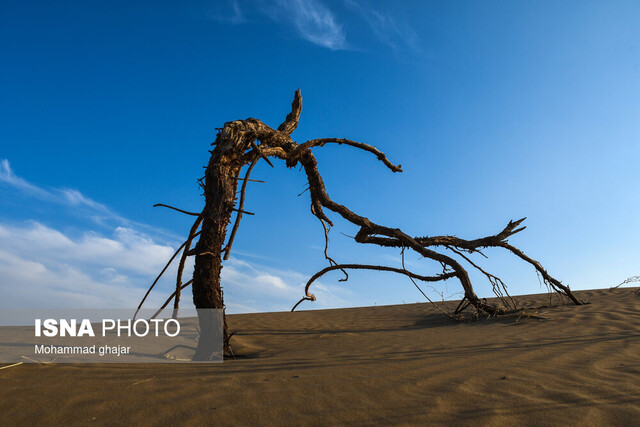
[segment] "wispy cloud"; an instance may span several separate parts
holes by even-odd
[[[6,159],[2,159],[0,162],[0,182],[2,182],[18,189],[30,195],[47,200],[55,200],[55,196],[47,191],[40,188],[15,175],[10,165],[10,162]]]
[[[379,11],[372,7],[368,2],[353,0],[345,0],[345,4],[352,10],[358,13],[365,20],[378,41],[389,47],[396,53],[419,53],[421,50],[419,46],[417,34],[408,23],[399,21],[395,19],[390,15]]]
[[[247,21],[244,13],[238,1],[236,0],[232,0],[228,1],[219,1],[213,2],[212,7],[207,11],[207,18],[217,21],[224,22],[230,24],[240,24]]]
[[[317,45],[334,50],[337,50],[346,48],[346,38],[343,30],[342,25],[338,24],[334,13],[326,6],[321,2],[317,0],[278,0],[268,6],[265,10],[270,17],[277,21],[291,24],[302,38]]]
[[[225,2],[216,2],[213,10],[207,13],[209,18],[218,21],[233,24],[248,23],[250,15],[266,17],[282,25],[292,28],[299,37],[315,45],[334,50],[346,49],[347,45],[343,26],[339,23],[335,14],[320,0],[280,0],[263,2],[258,0],[246,1],[241,4],[236,0],[232,0]]]
[[[254,0],[229,0],[212,3],[212,9],[206,13],[209,19],[230,24],[240,24],[267,18],[290,29],[289,33],[295,33],[301,38],[315,45],[333,50],[357,50],[358,46],[353,45],[353,40],[347,41],[345,22],[352,26],[361,25],[366,28],[365,32],[373,35],[372,39],[388,47],[397,55],[416,54],[421,52],[418,35],[408,23],[393,15],[393,10],[379,10],[366,0],[344,0],[345,9],[353,16],[339,16],[335,8],[331,8],[321,0],[276,0],[272,1]],[[358,28],[353,27],[354,32],[358,33]],[[392,9],[392,5],[388,3],[388,9]]]
[[[101,212],[111,215],[116,216],[114,213],[109,210],[106,206],[95,201],[85,196],[77,190],[71,189],[63,189],[59,191],[67,202],[73,206],[86,206]]]
[[[11,167],[10,162],[6,159],[0,159],[0,182],[20,192],[23,196],[34,198],[43,202],[63,206],[72,210],[74,214],[84,216],[94,223],[103,227],[111,228],[119,226],[134,228],[139,228],[153,234],[162,236],[166,239],[172,241],[180,241],[181,237],[158,228],[130,220],[113,211],[103,204],[99,203],[77,190],[68,188],[57,188],[47,189],[33,184],[15,174]]]

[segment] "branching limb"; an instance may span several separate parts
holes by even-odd
[[[517,233],[525,229],[526,227],[517,228],[526,218],[515,221],[510,221],[504,229],[499,233],[495,235],[472,240],[467,240],[454,236],[435,236],[415,237],[415,241],[424,247],[432,247],[436,246],[453,247],[470,252],[477,252],[486,257],[479,249],[486,247],[499,247],[508,238]],[[360,234],[367,235],[367,242],[375,244],[385,247],[402,247],[404,242],[400,239],[377,235],[372,234],[369,229],[363,229]]]
[[[274,166],[265,154],[263,154],[260,148],[255,142],[254,140],[253,142],[252,140],[251,145],[256,153],[263,159],[273,168]]]
[[[514,221],[510,221],[503,230],[495,235],[472,240],[467,240],[452,236],[417,237],[416,240],[425,247],[434,246],[450,246],[466,250],[474,251],[479,248],[488,247],[495,247],[500,246],[510,237],[526,228],[525,226],[517,228],[527,217]]]
[[[314,211],[316,215],[326,219],[321,207],[324,207],[337,213],[353,224],[362,227],[356,236],[356,241],[360,243],[377,243],[378,235],[398,242],[400,246],[404,246],[412,249],[424,257],[437,261],[450,267],[459,279],[464,289],[466,298],[470,300],[477,310],[492,315],[497,312],[495,307],[482,303],[475,294],[467,272],[455,259],[427,248],[417,242],[418,241],[397,228],[385,227],[374,223],[367,218],[356,214],[344,206],[332,200],[327,193],[317,168],[317,162],[310,150],[305,150],[299,159],[303,165],[307,174]],[[327,218],[328,224],[332,223]]]
[[[386,155],[375,147],[368,144],[353,141],[348,139],[336,138],[323,138],[319,139],[314,139],[298,145],[289,155],[290,162],[296,162],[303,152],[311,148],[320,146],[321,147],[328,143],[336,143],[342,145],[342,144],[354,147],[372,153],[390,169],[394,172],[402,172],[401,165],[395,165],[390,162]]]
[[[579,301],[573,294],[568,287],[564,285],[556,279],[549,275],[539,262],[529,257],[517,248],[512,246],[506,242],[502,242],[501,246],[510,251],[520,258],[532,265],[533,265],[543,278],[545,282],[550,284],[556,291],[564,295],[576,305],[580,305],[586,303],[583,301]]]
[[[610,290],[616,289],[617,288],[628,283],[636,282],[640,282],[640,276],[633,276],[626,279],[622,282],[619,284],[615,286],[610,288]]]

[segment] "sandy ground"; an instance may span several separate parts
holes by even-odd
[[[65,365],[22,365],[0,371],[0,423],[4,425],[83,424],[296,425],[300,424],[407,425],[640,425],[640,296],[634,294],[636,288],[576,292],[579,298],[591,300],[591,305],[536,308],[549,303],[548,295],[516,297],[532,316],[515,316],[458,324],[449,320],[428,304],[417,304],[303,312],[230,315],[230,326],[240,332],[234,337],[236,350],[245,357],[215,365]]]

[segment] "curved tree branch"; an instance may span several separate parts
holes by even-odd
[[[387,271],[405,275],[412,278],[427,282],[434,282],[448,279],[456,276],[456,273],[449,273],[436,276],[425,276],[416,274],[404,269],[392,267],[376,265],[354,264],[335,264],[327,267],[319,271],[309,279],[305,287],[305,296],[293,307],[291,311],[294,311],[297,306],[302,302],[306,300],[315,301],[316,299],[314,294],[309,293],[310,285],[316,280],[328,272],[335,270],[358,269],[368,270]]]
[[[544,280],[557,290],[560,289],[562,294],[572,301],[575,305],[580,305],[586,303],[583,301],[579,301],[573,294],[568,287],[564,285],[559,281],[549,275],[539,262],[529,257],[517,248],[512,246],[506,242],[502,242],[501,246],[510,251],[520,258],[534,266],[537,271],[541,274]]]
[[[325,240],[324,253],[325,259],[327,259],[331,265],[337,265],[337,262],[328,255],[329,238],[329,234],[330,228],[326,225],[324,220],[318,217],[319,220],[323,228]],[[346,281],[350,278],[346,270],[342,270],[345,277],[339,280],[340,282]],[[311,207],[311,212],[315,215],[313,209],[313,204]]]
[[[389,168],[392,172],[402,172],[401,165],[395,165],[390,162],[386,155],[375,147],[368,144],[353,141],[348,139],[334,138],[323,138],[319,139],[313,139],[299,145],[289,154],[290,161],[296,161],[302,153],[311,148],[319,146],[321,147],[328,143],[336,143],[340,145],[344,144],[350,146],[372,153]]]

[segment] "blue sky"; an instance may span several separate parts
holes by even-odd
[[[344,137],[375,145],[403,167],[403,174],[391,174],[376,159],[348,147],[322,147],[314,150],[331,197],[375,221],[417,235],[455,234],[470,239],[499,232],[509,220],[526,216],[527,229],[509,241],[543,263],[553,275],[576,290],[609,287],[640,273],[640,179],[637,172],[640,161],[640,2],[409,1],[403,2],[293,0],[193,2],[1,2],[0,14],[0,305],[8,307],[133,307],[189,229],[189,218],[151,206],[162,202],[193,211],[204,205],[196,180],[202,176],[215,130],[227,121],[255,117],[276,127],[288,112],[295,88],[302,89],[304,104],[300,125],[292,137],[299,142],[318,137]],[[277,161],[274,169],[259,164],[252,176],[268,181],[249,185],[246,209],[257,214],[243,219],[231,259],[222,271],[228,312],[288,310],[301,296],[306,279],[324,266],[322,227],[309,211],[304,174]],[[319,300],[302,308],[324,308],[423,301],[409,281],[391,274],[353,273],[347,284],[336,282],[340,275],[326,276],[315,289]],[[355,244],[347,237],[357,230],[336,218],[329,252],[337,261],[400,265],[398,252]],[[513,294],[544,292],[533,270],[502,251],[491,250],[482,265],[505,280]],[[455,297],[461,286],[451,279],[430,293],[434,298]],[[410,268],[423,273],[435,273],[439,267],[414,256],[407,259]],[[151,307],[167,298],[174,279],[171,274],[151,297]],[[478,295],[491,296],[489,284],[471,271]]]

